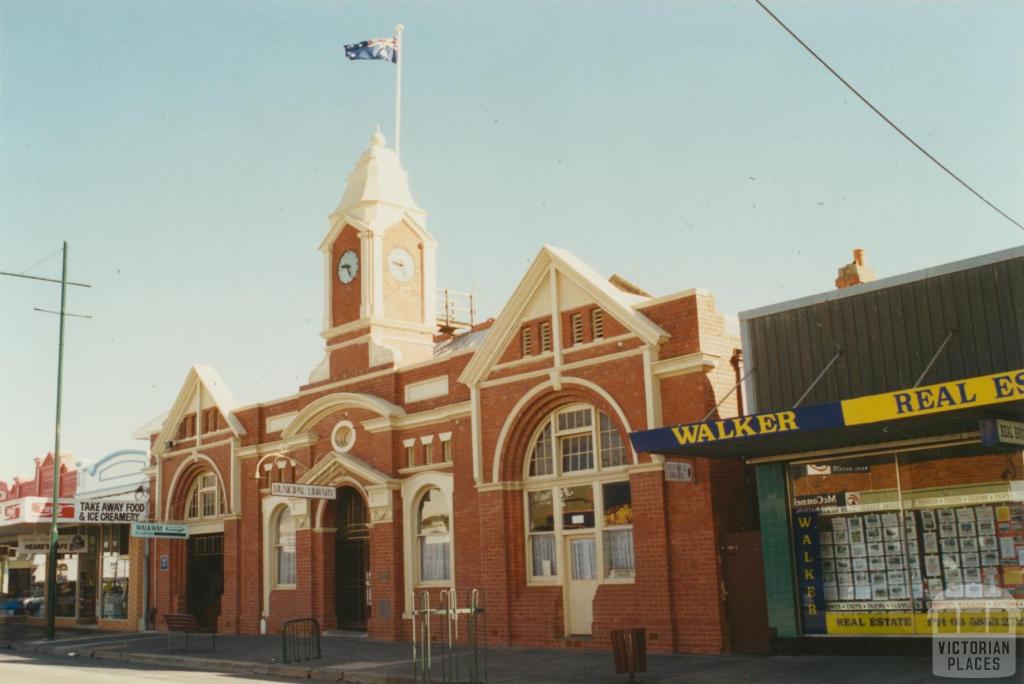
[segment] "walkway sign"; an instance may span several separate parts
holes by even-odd
[[[273,495],[301,498],[335,500],[338,491],[333,487],[318,486],[314,485],[273,482],[271,489]]]
[[[154,538],[187,539],[189,535],[189,529],[187,525],[177,524],[133,522],[131,529],[131,535],[135,537]]]

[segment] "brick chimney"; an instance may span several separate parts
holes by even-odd
[[[876,277],[873,269],[865,264],[865,254],[864,250],[860,248],[853,249],[853,262],[845,265],[839,268],[835,282],[836,288],[841,289],[856,285],[874,281]]]

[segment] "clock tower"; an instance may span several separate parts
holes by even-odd
[[[436,241],[426,228],[426,212],[418,206],[410,194],[406,172],[378,129],[350,174],[343,197],[329,219],[330,228],[320,247],[324,260],[325,306],[322,336],[327,342],[328,356],[310,379],[312,383],[386,364],[401,366],[432,358],[436,325]],[[343,355],[334,352],[349,348]]]

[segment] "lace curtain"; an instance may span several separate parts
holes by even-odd
[[[435,536],[425,536],[420,539],[421,558],[420,559],[421,579],[426,582],[433,581],[446,581],[450,580],[449,553],[449,542],[446,536],[442,538]]]
[[[611,578],[633,577],[634,571],[634,558],[632,529],[624,529],[620,530],[611,530],[604,532],[604,554],[605,576]]]
[[[593,539],[587,538],[585,539],[575,539],[571,541],[572,571],[572,578],[575,580],[592,580],[597,578],[596,561],[596,545]]]
[[[532,575],[538,577],[553,576],[557,573],[556,558],[556,538],[554,534],[533,534],[531,538],[532,560]]]

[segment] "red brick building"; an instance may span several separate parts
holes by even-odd
[[[730,648],[718,546],[724,533],[757,526],[751,487],[741,464],[695,459],[692,482],[666,481],[660,456],[632,452],[629,431],[703,419],[739,379],[738,339],[729,334],[710,294],[697,288],[655,298],[619,276],[604,278],[562,249],[542,248],[497,319],[461,332],[439,332],[436,305],[435,239],[426,228],[426,213],[414,202],[398,158],[377,133],[356,165],[322,242],[325,356],[306,384],[290,396],[249,405],[238,404],[212,368],[193,367],[166,417],[148,429],[153,461],[154,518],[190,525],[190,540],[158,540],[153,548],[150,597],[156,614],[189,611],[226,633],[275,632],[285,619],[314,616],[326,627],[365,629],[372,638],[408,639],[414,595],[451,588],[485,591],[490,641],[514,645],[607,647],[610,628],[644,625],[653,651],[721,652]],[[274,494],[275,482],[322,486],[335,500]],[[716,409],[721,416],[737,415],[735,393]]]

